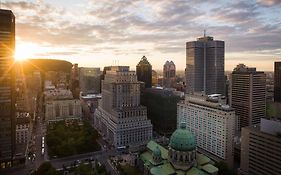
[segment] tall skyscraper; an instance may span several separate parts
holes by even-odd
[[[227,105],[225,97],[217,94],[210,95],[206,96],[202,96],[201,94],[187,94],[184,101],[178,103],[177,108],[177,127],[179,128],[182,121],[186,122],[186,128],[192,132],[196,137],[196,141],[199,151],[205,154],[213,159],[217,161],[224,161],[231,167],[233,166],[234,156],[234,143],[233,143],[235,131],[237,126],[237,118],[234,109]]]
[[[145,56],[143,56],[140,61],[136,67],[137,78],[139,82],[140,81],[141,81],[145,83],[145,88],[151,88],[152,86],[152,68],[151,64],[150,64]]]
[[[197,92],[203,92],[208,95],[209,94],[214,94],[216,93],[225,94],[224,89],[225,84],[224,73],[224,41],[214,40],[213,37],[207,36],[203,36],[205,37],[198,38],[197,41],[186,42],[186,92],[190,94]]]
[[[15,148],[15,101],[14,92],[15,80],[13,68],[13,59],[15,44],[15,17],[12,11],[0,9],[0,76],[1,74],[0,81],[0,169],[12,166],[12,161]]]
[[[146,107],[140,105],[140,86],[141,82],[138,81],[135,71],[130,71],[128,66],[112,66],[106,73],[102,82],[102,99],[100,104],[98,108],[95,112],[94,121],[95,126],[106,138],[112,144],[117,147],[122,146],[127,146],[145,144],[152,138],[152,126],[151,121],[147,119],[147,111]]]
[[[260,118],[265,117],[266,113],[266,76],[264,72],[256,71],[256,68],[249,68],[243,64],[239,64],[233,71],[231,77],[231,98],[230,102],[231,106],[235,109],[236,114],[239,118],[239,123],[238,128],[239,130],[243,127],[260,123]]]
[[[281,163],[281,122],[276,120],[268,120],[261,118],[261,124],[256,126],[250,126],[242,128],[241,147],[241,153],[240,170],[239,174],[244,175],[281,175],[281,169],[280,167]]]
[[[274,101],[277,102],[281,102],[281,62],[275,62],[274,71]]]
[[[169,88],[173,86],[176,81],[176,67],[173,61],[166,61],[166,62],[163,67],[163,86]]]

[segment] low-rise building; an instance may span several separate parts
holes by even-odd
[[[64,120],[79,120],[80,122],[82,115],[82,110],[81,103],[79,99],[74,99],[70,90],[62,89],[52,89],[44,92],[45,104],[45,119],[48,123],[53,122]]]

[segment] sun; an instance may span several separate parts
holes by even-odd
[[[16,47],[14,56],[16,61],[23,61],[29,59],[27,58],[35,57],[39,47],[35,44],[31,43],[21,43],[16,46]]]

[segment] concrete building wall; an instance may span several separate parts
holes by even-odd
[[[210,157],[211,157],[217,161],[224,161],[231,167],[233,166],[234,152],[234,136],[236,127],[237,119],[234,110],[225,105],[220,107],[219,103],[215,103],[207,101],[201,96],[192,96],[192,98],[186,96],[186,101],[178,103],[177,114],[177,122],[178,128],[181,121],[185,121],[187,125],[187,129],[191,131],[196,137],[197,147]]]
[[[240,174],[245,175],[268,175],[266,174],[275,175],[280,175],[281,173],[280,164],[281,166],[281,140],[280,136],[268,134],[260,131],[259,126],[250,126],[242,128],[241,156],[240,167]]]

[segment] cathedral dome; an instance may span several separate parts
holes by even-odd
[[[161,157],[161,151],[157,145],[156,147],[153,151],[153,155],[160,157]]]
[[[191,151],[196,149],[196,142],[195,137],[191,132],[186,129],[186,123],[181,123],[181,124],[180,128],[175,131],[172,135],[170,139],[170,147],[174,149],[174,150],[181,151]]]

